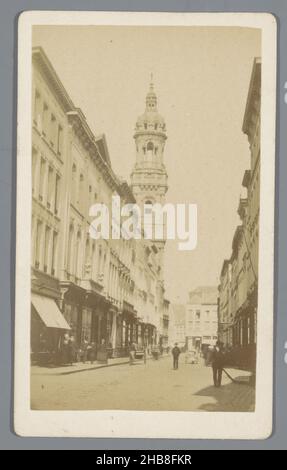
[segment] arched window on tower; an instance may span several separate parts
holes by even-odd
[[[151,142],[150,141],[147,145],[147,159],[148,161],[152,161],[154,150],[154,144]]]
[[[148,209],[149,210],[153,209],[152,208],[152,206],[153,204],[151,200],[147,200],[146,202],[145,200],[145,205],[148,206],[149,206]]]

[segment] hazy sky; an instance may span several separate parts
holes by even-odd
[[[191,252],[178,252],[177,242],[167,242],[165,264],[167,296],[170,300],[185,301],[189,290],[201,285],[218,285],[223,259],[231,255],[231,243],[236,226],[239,222],[237,211],[240,196],[244,191],[241,185],[244,171],[250,165],[248,140],[241,130],[254,56],[261,56],[261,38],[259,30],[243,28],[211,28],[189,27],[174,28],[124,27],[45,27],[41,26],[34,29],[33,45],[43,47],[76,106],[81,108],[95,134],[106,133],[113,169],[128,180],[135,160],[135,149],[133,134],[136,118],[145,110],[145,99],[152,71],[160,110],[166,121],[168,137],[165,153],[165,162],[169,177],[168,202],[196,203],[198,207],[198,221],[199,225],[197,249]]]

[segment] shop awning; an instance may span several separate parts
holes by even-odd
[[[71,330],[71,329],[58,307],[55,301],[49,298],[42,296],[37,295],[32,293],[32,303],[34,307],[41,319],[48,328],[54,328],[66,330]]]

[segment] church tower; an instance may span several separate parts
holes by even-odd
[[[131,175],[131,187],[137,202],[143,212],[143,208],[144,204],[152,204],[159,203],[164,205],[165,201],[165,197],[168,187],[167,181],[168,177],[164,163],[164,151],[166,139],[167,139],[165,122],[162,116],[158,113],[157,102],[157,97],[154,91],[154,86],[151,79],[150,87],[146,99],[146,108],[144,114],[137,119],[134,136],[136,148],[136,162]],[[165,240],[155,241],[154,242],[160,252],[164,249]]]

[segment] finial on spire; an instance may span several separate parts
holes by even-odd
[[[153,91],[154,89],[153,77],[153,73],[151,72],[150,87],[150,91]]]

